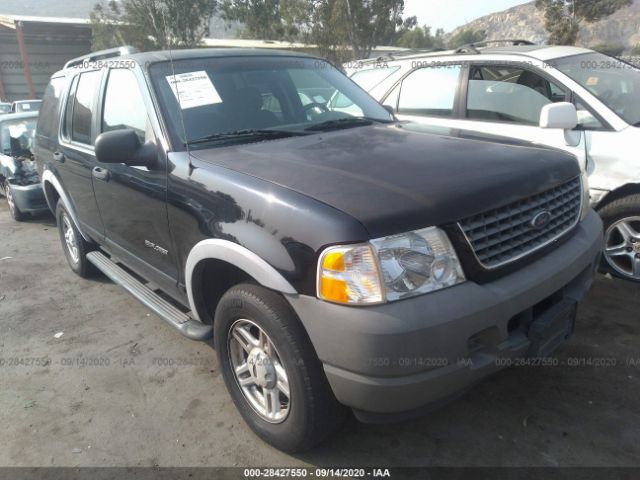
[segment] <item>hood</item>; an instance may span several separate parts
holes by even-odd
[[[411,124],[392,124],[353,128],[339,131],[236,146],[222,147],[193,151],[192,155],[199,159],[268,181],[295,191],[340,210],[360,221],[374,238],[430,226],[445,225],[544,191],[578,176],[581,172],[575,157],[562,151],[534,146],[529,143],[458,130],[424,127]]]

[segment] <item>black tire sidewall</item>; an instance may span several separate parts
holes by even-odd
[[[281,308],[264,308],[265,304],[272,307],[269,297],[257,299],[250,288],[240,290],[236,287],[223,296],[216,311],[214,326],[214,342],[225,383],[234,402],[242,416],[256,434],[269,443],[282,450],[291,452],[305,449],[316,442],[309,438],[309,429],[313,428],[315,410],[315,398],[312,392],[316,386],[311,386],[311,382],[326,382],[323,370],[318,378],[317,364],[301,351],[310,347],[306,332],[300,332],[301,326],[295,323],[299,321],[293,312],[288,312]],[[238,319],[251,320],[264,330],[274,344],[288,377],[290,392],[290,410],[287,417],[282,423],[272,424],[261,418],[248,403],[236,381],[229,357],[229,337],[231,328]],[[264,289],[267,293],[274,293]]]

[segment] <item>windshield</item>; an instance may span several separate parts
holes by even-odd
[[[16,103],[16,106],[15,111],[18,112],[26,112],[39,111],[41,105],[41,101],[35,101],[31,102],[22,102]]]
[[[153,84],[176,145],[198,143],[210,138],[220,141],[220,136],[224,134],[223,142],[254,142],[251,132],[263,134],[274,131],[284,134],[312,134],[321,123],[333,129],[354,128],[367,124],[362,120],[392,122],[394,118],[367,94],[333,66],[321,60],[308,58],[259,56],[253,57],[207,58],[180,60],[171,63],[159,63],[150,68]]]
[[[0,123],[0,147],[3,153],[14,157],[25,156],[30,156],[36,127],[37,119],[19,120],[7,121]]]
[[[617,59],[598,53],[591,53],[554,60],[552,65],[577,82],[594,95],[629,124],[640,127],[640,71],[637,67]]]

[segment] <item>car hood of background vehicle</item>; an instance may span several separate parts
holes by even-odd
[[[318,200],[350,215],[362,223],[374,238],[429,226],[444,225],[539,193],[578,176],[580,172],[576,158],[558,150],[534,147],[529,143],[458,130],[393,124],[361,127],[280,140],[193,151],[192,155],[196,158],[274,183]]]

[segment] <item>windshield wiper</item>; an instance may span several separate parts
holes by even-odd
[[[349,117],[345,118],[330,120],[323,122],[317,124],[306,128],[305,131],[322,131],[361,126],[367,126],[373,124],[374,122],[383,123],[383,121],[365,117]]]
[[[205,136],[188,141],[184,146],[206,143],[221,140],[258,139],[270,139],[285,138],[295,136],[304,135],[304,132],[298,132],[282,130],[260,129],[247,129],[243,130],[240,130],[228,132],[210,134]]]

